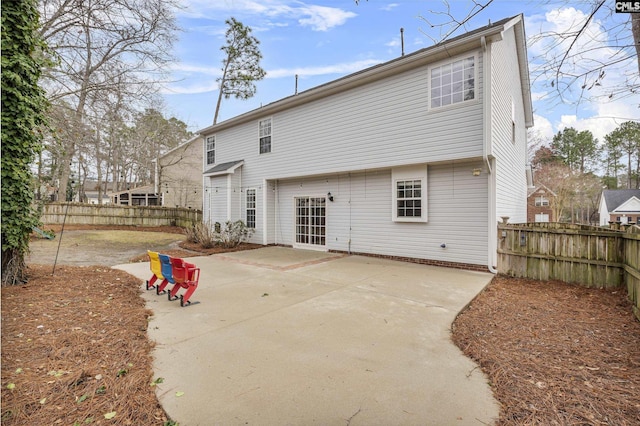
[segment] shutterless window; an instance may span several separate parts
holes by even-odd
[[[422,184],[421,180],[403,180],[401,181],[397,181],[396,187],[397,218],[405,218],[422,217]]]
[[[210,165],[215,163],[215,136],[209,136],[206,140],[206,153],[207,165]]]
[[[535,200],[535,206],[549,206],[549,200],[545,197],[536,197]]]
[[[271,152],[271,135],[272,131],[271,124],[271,119],[267,119],[259,122],[259,136],[260,154],[267,153]]]
[[[246,194],[246,224],[248,228],[254,228],[255,230],[256,224],[256,189],[247,189]]]
[[[471,56],[454,62],[431,68],[430,75],[430,101],[431,108],[436,108],[475,99],[475,57]]]

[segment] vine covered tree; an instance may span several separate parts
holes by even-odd
[[[263,79],[267,73],[261,68],[260,63],[262,55],[259,49],[259,40],[251,34],[252,30],[232,17],[225,21],[228,27],[225,34],[226,44],[221,49],[226,55],[223,61],[222,76],[216,80],[219,84],[219,92],[214,116],[213,124],[217,123],[222,97],[226,99],[234,97],[243,101],[254,96],[256,92],[255,82]]]
[[[41,148],[42,138],[39,129],[44,123],[44,113],[47,105],[44,91],[37,85],[41,74],[43,44],[38,36],[38,14],[35,0],[2,2],[1,25],[1,42],[2,46],[1,61],[1,167],[2,191],[1,200],[2,222],[2,285],[18,285],[26,280],[25,257],[28,251],[29,237],[33,227],[40,221],[32,205],[35,194],[30,166]]]

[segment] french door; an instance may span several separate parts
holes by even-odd
[[[326,198],[322,197],[295,197],[296,215],[296,244],[309,246],[317,248],[323,248],[326,244]]]

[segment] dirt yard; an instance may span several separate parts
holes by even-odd
[[[172,425],[156,398],[153,386],[163,380],[153,375],[151,353],[154,344],[148,340],[146,330],[150,313],[141,298],[142,283],[134,277],[106,266],[59,266],[53,276],[51,264],[37,265],[32,257],[29,282],[23,286],[5,287],[1,291],[2,313],[1,421],[3,425]],[[640,425],[640,323],[633,316],[624,290],[610,291],[589,289],[563,284],[497,277],[456,320],[452,328],[455,343],[485,371],[502,408],[498,425]],[[128,261],[145,261],[147,248],[158,248],[156,235],[139,232],[127,244],[136,243],[136,254],[127,252]],[[178,236],[163,242],[177,256],[202,255],[195,246],[180,247],[175,243],[182,238],[176,230],[154,229]],[[79,233],[75,255],[66,249],[65,259],[76,259],[82,255],[91,258],[82,242],[89,240]],[[123,253],[111,236],[102,248],[121,257]],[[92,239],[91,247],[102,244]],[[125,262],[112,260],[108,265]]]

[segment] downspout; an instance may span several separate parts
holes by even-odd
[[[488,46],[485,36],[481,36],[481,43],[483,54],[483,80],[484,84],[483,105],[483,159],[488,171],[487,179],[488,189],[488,230],[487,267],[490,272],[494,274],[498,273],[494,266],[494,261],[497,253],[496,214],[496,207],[495,178],[488,155],[489,151],[489,145],[491,141],[491,89],[490,46]]]

